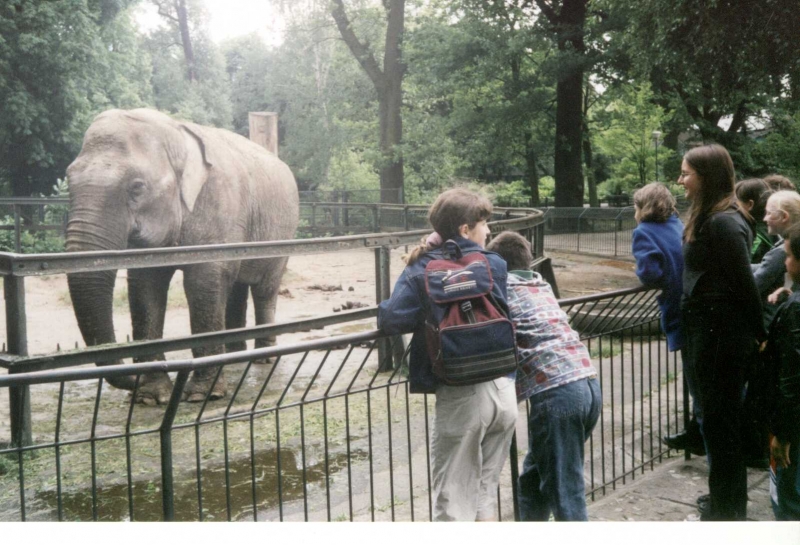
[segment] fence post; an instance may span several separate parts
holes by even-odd
[[[579,216],[577,221],[578,225],[577,240],[577,245],[576,252],[580,252],[580,246],[582,218],[583,216],[586,212],[585,208]]]
[[[316,203],[312,201],[311,206],[311,217],[310,222],[311,236],[314,237],[316,236]]]
[[[378,233],[376,232],[380,232],[379,225],[380,218],[379,213],[379,206],[378,204],[374,204],[372,209],[373,215],[373,232]]]
[[[621,222],[620,217],[622,212],[623,211],[619,210],[615,219],[614,242],[614,256],[617,257],[618,255],[618,236],[621,229]]]
[[[349,227],[349,207],[347,204],[349,201],[349,193],[346,189],[343,192],[342,202],[346,205],[343,207],[343,220],[345,228]]]
[[[15,253],[22,253],[21,246],[21,220],[18,205],[14,203],[13,207],[14,219],[15,245]]]
[[[250,140],[263,147],[277,156],[278,156],[278,117],[277,113],[271,112],[249,112],[249,136]]]
[[[389,269],[392,257],[390,246],[378,246],[375,250],[375,298],[377,303],[388,299],[391,294],[391,274]],[[392,361],[393,357],[399,362],[403,355],[403,345],[401,336],[390,339],[378,339],[378,372],[391,371],[393,367]],[[398,358],[398,348],[400,353]],[[391,349],[393,344],[394,350]]]
[[[167,405],[160,429],[162,484],[162,510],[164,521],[173,521],[175,516],[174,509],[174,483],[171,434],[172,428],[184,388],[189,378],[189,371],[180,371],[177,375],[168,405]]]
[[[9,353],[22,357],[28,356],[27,337],[27,327],[25,301],[24,277],[6,276],[4,280],[4,293],[6,305],[6,327],[8,344],[7,349]],[[17,447],[30,445],[32,441],[31,423],[30,391],[29,386],[19,386],[9,388],[9,396],[12,443],[22,442]],[[9,373],[14,373],[13,366]]]

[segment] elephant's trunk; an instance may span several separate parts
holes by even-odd
[[[77,321],[84,340],[87,346],[91,346],[116,342],[113,320],[113,294],[117,270],[68,274],[68,285]],[[112,229],[85,220],[86,215],[79,208],[76,214],[72,214],[67,229],[66,248],[69,252],[125,249],[126,245],[125,222],[120,222]],[[132,390],[135,383],[133,377],[124,376],[107,379],[111,385],[123,389]],[[123,363],[119,360],[97,361],[97,365],[107,365]]]

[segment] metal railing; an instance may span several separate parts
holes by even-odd
[[[394,365],[382,365],[376,348],[380,341],[399,343],[374,330],[327,339],[200,358],[97,368],[71,368],[0,376],[0,389],[29,387],[35,412],[33,441],[24,447],[8,446],[0,451],[0,520],[431,520],[432,506],[429,456],[433,406],[429,395],[409,395],[405,357]],[[604,398],[600,421],[586,447],[587,496],[591,501],[651,469],[667,455],[657,438],[680,429],[683,392],[678,390],[678,362],[668,354],[658,331],[657,291],[638,288],[560,301],[588,348],[598,371]],[[106,387],[107,377],[151,372],[162,369],[174,375],[174,390],[168,406],[140,407],[124,392]],[[230,399],[192,404],[178,402],[190,372],[203,367],[224,367],[234,387]],[[526,441],[514,445],[499,490],[498,516],[501,521],[514,519],[513,484]],[[348,319],[370,319],[377,312],[375,307],[355,311]],[[293,331],[308,328],[308,324],[271,325]],[[276,360],[267,366],[252,363],[268,357]],[[383,355],[391,361],[392,348]]]
[[[545,215],[545,249],[616,257],[631,256],[632,231],[636,226],[633,207],[617,208],[548,208],[543,210]]]

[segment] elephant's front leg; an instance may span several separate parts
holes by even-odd
[[[134,340],[162,339],[163,335],[168,290],[175,268],[157,268],[128,270],[128,292]],[[166,404],[169,400],[172,388],[171,380],[165,371],[141,376],[136,396],[136,401],[147,405]],[[165,361],[163,352],[134,358],[134,362],[151,361]]]
[[[184,273],[184,286],[189,307],[192,333],[197,334],[223,330],[225,326],[226,303],[235,278],[235,271],[230,263],[205,263],[187,267]],[[222,368],[217,379],[217,367],[196,370],[184,391],[184,399],[191,402],[201,402],[208,396],[212,401],[226,396],[226,384]],[[223,345],[196,347],[192,351],[195,358],[219,354],[223,353]]]

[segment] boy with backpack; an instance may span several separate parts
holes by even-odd
[[[588,519],[585,498],[584,469],[584,443],[590,436],[598,420],[602,404],[600,385],[588,352],[575,331],[570,327],[566,313],[561,309],[549,284],[529,268],[532,258],[529,241],[517,233],[508,230],[495,237],[487,248],[501,256],[508,264],[507,297],[511,318],[515,325],[519,362],[516,380],[517,401],[529,400],[528,438],[529,448],[519,480],[519,496],[520,518],[524,521],[547,521],[552,513],[556,521],[584,521]]]
[[[431,446],[433,517],[434,521],[488,521],[497,519],[497,488],[502,468],[507,458],[518,412],[514,389],[516,354],[512,323],[507,318],[505,261],[484,249],[493,205],[485,198],[461,187],[443,192],[429,210],[429,220],[437,234],[406,256],[406,267],[398,279],[390,298],[378,306],[378,327],[390,335],[413,333],[409,357],[409,384],[411,393],[435,393],[436,401]]]

